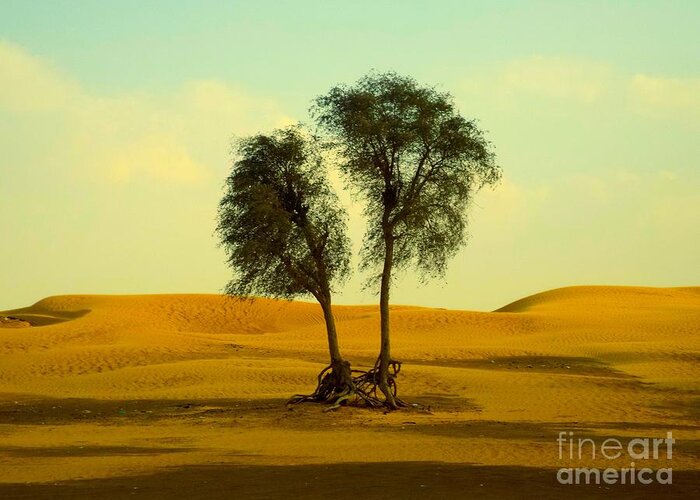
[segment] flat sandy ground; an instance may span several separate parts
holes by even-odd
[[[47,298],[30,307],[0,314],[25,320],[0,322],[0,498],[440,498],[671,497],[700,499],[700,288],[570,287],[532,296],[490,313],[397,306],[392,309],[394,355],[405,363],[398,380],[403,399],[429,406],[389,413],[346,407],[330,412],[311,404],[285,408],[285,399],[296,393],[313,391],[316,375],[326,362],[324,325],[319,307],[311,303],[258,300],[245,302],[214,295],[110,296],[63,296]],[[676,440],[671,458],[633,460],[627,455],[608,461],[584,445],[582,460],[570,459],[568,446],[559,458],[558,434],[573,432],[574,439],[591,437],[598,446],[606,439],[663,438],[670,430]],[[368,367],[377,351],[379,318],[376,307],[340,306],[335,308],[344,355],[357,367]],[[673,485],[560,485],[555,476],[559,467],[629,467],[634,460],[636,468],[673,468]]]

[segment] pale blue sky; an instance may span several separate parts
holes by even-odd
[[[0,218],[1,308],[24,305],[54,293],[218,292],[228,277],[212,234],[215,209],[227,168],[227,145],[232,134],[250,134],[305,117],[310,99],[337,83],[354,81],[370,69],[392,69],[453,92],[464,115],[478,118],[494,143],[506,176],[498,190],[481,195],[472,212],[472,241],[455,260],[445,281],[419,288],[410,274],[396,286],[395,302],[490,310],[518,297],[544,289],[573,284],[700,285],[700,151],[698,145],[700,110],[700,4],[693,2],[514,2],[264,1],[36,2],[0,0]],[[347,303],[375,301],[354,279],[337,300]],[[353,215],[351,229],[356,242],[363,232],[357,209],[346,199]]]
[[[439,81],[449,87],[464,77],[464,73],[487,64],[538,55],[602,60],[624,71],[693,76],[699,71],[697,24],[700,13],[700,3],[685,1],[435,1],[223,1],[122,0],[117,2],[1,0],[0,5],[0,31],[4,38],[46,57],[94,91],[121,91],[146,88],[156,90],[175,87],[185,80],[216,77],[289,98],[288,106],[304,111],[310,94],[317,94],[338,81],[352,80],[371,67],[391,67],[419,78]]]

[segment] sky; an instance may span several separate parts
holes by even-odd
[[[471,208],[469,244],[452,260],[446,278],[421,285],[409,270],[397,279],[391,296],[394,303],[490,311],[531,293],[569,285],[700,286],[700,3],[683,1],[312,1],[119,1],[109,2],[0,0],[0,310],[26,306],[46,296],[63,294],[220,293],[230,276],[214,233],[216,209],[230,165],[230,139],[308,120],[309,101],[338,83],[352,83],[370,70],[393,70],[452,93],[462,115],[476,119],[494,145],[504,178],[496,188],[482,191]],[[376,290],[362,288],[364,277],[358,273],[335,295],[335,303],[376,303]],[[360,206],[343,191],[340,196],[350,214],[350,234],[357,250],[364,230]]]

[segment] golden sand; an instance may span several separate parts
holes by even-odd
[[[673,469],[697,472],[700,468],[700,288],[588,287],[560,288],[528,297],[490,313],[397,306],[392,307],[393,355],[405,363],[398,382],[403,399],[431,406],[431,412],[416,409],[387,413],[352,407],[324,413],[321,406],[306,405],[285,409],[284,400],[295,393],[312,392],[316,375],[326,362],[325,333],[321,308],[312,303],[266,300],[242,301],[216,295],[60,296],[47,298],[27,308],[0,313],[27,321],[32,327],[0,328],[0,483],[35,483],[144,475],[175,467],[210,465],[300,465],[377,462],[463,464],[548,470],[562,466],[555,439],[560,431],[575,431],[577,436],[662,436],[672,430],[677,441]],[[379,310],[370,306],[336,306],[335,310],[343,354],[357,367],[371,364],[378,348]]]

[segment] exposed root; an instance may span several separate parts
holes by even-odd
[[[357,370],[352,371],[361,373],[352,379],[358,391],[366,395],[374,401],[379,402],[379,405],[371,405],[374,406],[382,406],[393,409],[412,406],[397,397],[397,383],[396,378],[401,368],[401,362],[394,360],[389,361],[389,370],[387,378],[388,391],[381,391],[381,383],[379,361],[378,359],[373,368],[365,372]],[[380,393],[387,394],[391,394],[393,401],[384,396],[383,400]]]
[[[343,405],[366,406],[372,408],[387,408],[391,410],[401,408],[422,406],[415,404],[409,404],[397,397],[397,385],[396,378],[401,368],[401,362],[392,359],[389,364],[389,371],[387,379],[388,393],[393,397],[387,398],[381,388],[379,359],[371,370],[366,370],[351,369],[349,362],[344,361],[327,366],[318,374],[318,383],[315,391],[309,395],[295,395],[288,401],[287,405],[292,405],[307,402],[323,403],[332,405],[323,411],[330,411],[338,408]]]
[[[354,394],[354,385],[352,377],[352,371],[350,367],[350,363],[346,361],[340,361],[327,366],[319,373],[317,386],[315,391],[309,395],[304,395],[298,394],[292,397],[287,403],[288,405],[309,402],[335,404],[348,400],[347,396]]]

